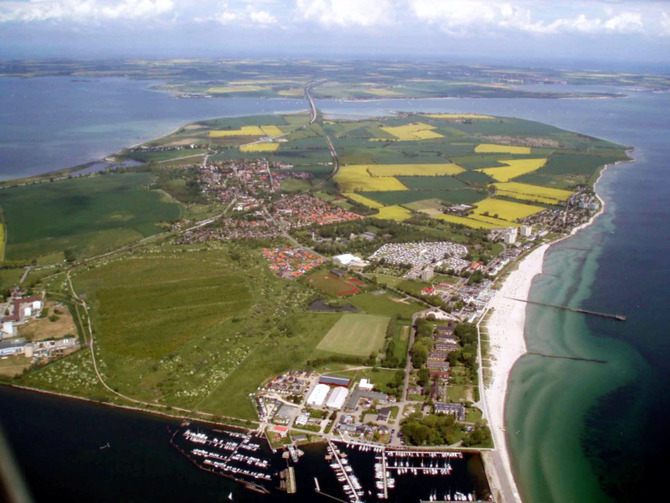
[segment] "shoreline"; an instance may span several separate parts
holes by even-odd
[[[521,502],[511,465],[511,458],[507,445],[504,424],[507,389],[510,374],[514,365],[527,351],[524,337],[526,304],[509,298],[528,299],[533,278],[542,272],[544,254],[551,244],[545,243],[531,252],[521,260],[516,270],[512,271],[489,304],[491,315],[485,326],[489,337],[491,364],[490,369],[492,374],[490,386],[484,386],[484,398],[489,424],[498,456],[494,460],[493,467],[500,485],[509,485],[507,493],[512,492],[515,501]],[[498,491],[502,491],[502,487],[497,487]],[[501,500],[507,501],[506,497]]]
[[[593,191],[600,204],[600,209],[586,222],[572,229],[569,234],[535,248],[519,262],[517,269],[513,270],[490,302],[491,315],[485,325],[489,338],[492,377],[490,387],[484,386],[484,402],[491,431],[498,456],[488,458],[492,463],[491,477],[495,480],[490,485],[502,495],[502,486],[507,485],[513,494],[513,500],[522,503],[511,463],[511,455],[506,441],[505,419],[507,391],[510,376],[515,363],[527,352],[525,330],[527,304],[510,299],[507,297],[528,300],[533,281],[536,275],[542,274],[545,254],[550,247],[575,235],[582,230],[592,225],[605,211],[606,205],[605,200],[597,193],[597,185],[602,180],[603,174],[611,168],[624,163],[635,162],[635,158],[604,165],[593,185]]]

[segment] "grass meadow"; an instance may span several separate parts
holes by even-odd
[[[158,223],[174,220],[180,216],[181,210],[178,204],[167,201],[160,192],[145,189],[151,181],[150,175],[143,173],[130,173],[78,178],[7,189],[0,194],[0,202],[7,225],[6,259],[31,259],[72,248],[78,255],[94,255],[159,232]]]

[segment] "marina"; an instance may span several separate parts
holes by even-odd
[[[490,493],[487,483],[464,484],[464,480],[469,478],[465,456],[479,456],[455,451],[398,449],[362,442],[334,440],[299,447],[293,443],[287,444],[283,450],[272,450],[264,437],[251,433],[232,430],[212,429],[206,426],[185,422],[172,435],[170,443],[200,470],[228,478],[257,493],[268,495],[284,494],[288,497],[294,494],[308,492],[331,500],[352,503],[373,501],[488,501]],[[307,464],[298,462],[303,455],[311,459]],[[325,475],[320,466],[328,468]],[[309,489],[304,488],[307,479]]]
[[[172,436],[170,443],[174,447],[200,469],[206,471],[229,478],[244,485],[248,489],[265,494],[271,494],[265,484],[272,481],[273,477],[270,464],[270,459],[262,457],[256,454],[260,449],[259,439],[253,435],[229,430],[216,430],[205,433],[199,428],[190,429],[190,423],[184,423],[184,430],[178,429]]]

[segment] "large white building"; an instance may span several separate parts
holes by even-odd
[[[333,257],[333,261],[337,264],[348,268],[359,269],[363,268],[370,263],[352,254],[348,253]]]
[[[520,227],[520,233],[521,237],[530,237],[532,233],[532,228],[533,227],[524,225]]]
[[[510,245],[515,243],[517,238],[517,232],[518,234],[517,228],[512,227],[507,230],[507,232],[504,237],[504,243]]]
[[[312,391],[307,399],[307,405],[319,407],[323,405],[330,390],[330,386],[323,384],[317,384],[315,388]]]
[[[339,410],[343,406],[348,394],[348,389],[343,387],[338,387],[333,390],[326,404],[328,408]]]

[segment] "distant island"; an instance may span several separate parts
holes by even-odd
[[[603,167],[628,160],[626,147],[532,121],[467,113],[406,113],[355,120],[324,116],[316,107],[314,97],[346,99],[445,96],[444,85],[420,78],[397,85],[403,69],[379,83],[349,82],[338,68],[338,83],[327,79],[323,65],[317,78],[262,76],[236,81],[160,85],[181,97],[226,94],[304,97],[310,109],[303,113],[204,120],[185,125],[169,135],[118,152],[107,159],[108,167],[92,173],[73,170],[4,183],[0,195],[4,247],[0,284],[3,295],[0,376],[12,385],[85,398],[114,405],[260,430],[277,449],[292,442],[290,438],[346,440],[388,448],[427,447],[489,451],[495,445],[506,459],[502,411],[507,374],[523,351],[523,304],[548,244],[587,224],[603,207],[593,188]],[[494,83],[462,85],[455,95],[517,96],[516,75],[494,72]],[[26,76],[69,73],[64,65],[0,64],[0,73]],[[78,78],[132,74],[129,62],[78,71]],[[186,62],[160,66],[143,78],[171,79]],[[542,74],[525,73],[524,81],[554,83]],[[485,77],[481,71],[470,75],[474,82]]]

